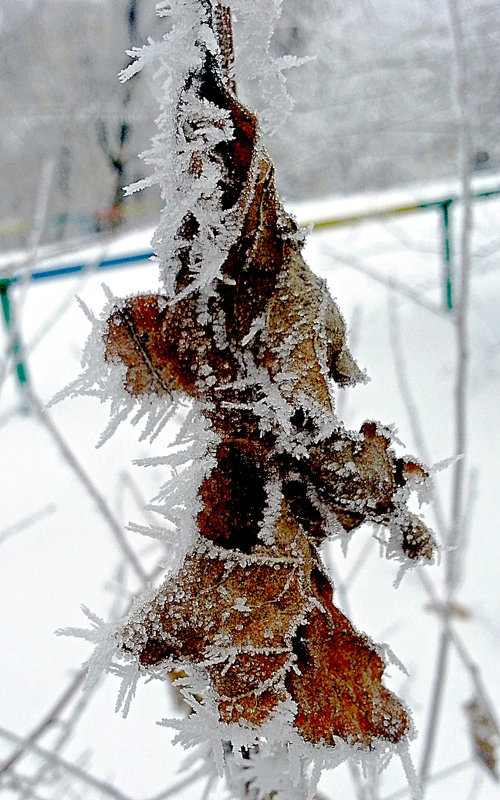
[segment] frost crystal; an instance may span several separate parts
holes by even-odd
[[[97,645],[92,671],[103,665],[123,678],[119,702],[127,710],[140,672],[162,677],[171,672],[192,713],[186,721],[165,720],[186,747],[197,747],[212,764],[213,774],[226,774],[236,796],[245,797],[249,785],[256,798],[312,798],[323,765],[333,766],[349,756],[378,771],[411,731],[410,713],[383,684],[384,652],[356,630],[334,604],[332,586],[321,559],[320,546],[330,534],[343,537],[367,520],[387,529],[386,555],[405,561],[433,558],[433,536],[407,505],[410,490],[424,486],[429,474],[415,459],[395,456],[393,431],[369,420],[357,432],[347,431],[335,416],[333,384],[350,385],[365,379],[347,346],[344,320],[324,283],[311,272],[302,256],[303,236],[281,205],[275,189],[273,164],[262,142],[258,122],[236,95],[230,7],[210,0],[179,0],[158,5],[171,24],[162,41],[131,51],[134,61],[122,74],[123,80],[152,65],[160,94],[159,133],[144,158],[152,168],[152,177],[129,188],[129,192],[158,183],[165,206],[153,242],[163,281],[162,293],[137,295],[123,301],[110,296],[101,320],[91,318],[93,330],[84,354],[84,375],[66,391],[92,394],[111,403],[111,420],[102,441],[133,411],[132,423],[145,422],[143,437],[155,438],[180,407],[186,418],[168,455],[140,462],[167,467],[171,476],[150,507],[164,517],[168,529],[136,527],[136,531],[172,542],[168,574],[162,585],[141,595],[120,627],[97,627],[90,637]],[[255,9],[272,22],[281,3],[260,1],[252,8],[250,46],[255,50],[254,71],[269,86],[269,32],[255,45]],[[236,0],[230,5],[244,26],[250,24],[249,4]],[[123,669],[111,661],[115,646],[126,663]],[[400,751],[407,773],[411,772],[405,749]],[[270,107],[275,108],[276,90],[270,89]]]

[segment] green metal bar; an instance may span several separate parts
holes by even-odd
[[[451,311],[453,307],[452,282],[452,257],[451,246],[450,223],[450,207],[453,201],[450,199],[441,204],[442,216],[443,242],[444,268],[445,305]]]
[[[421,210],[435,208],[442,209],[445,203],[449,205],[454,201],[460,199],[459,195],[451,197],[444,197],[434,200],[418,203],[399,206],[395,205],[389,205],[384,208],[376,210],[369,210],[360,212],[360,213],[334,219],[314,220],[302,223],[304,227],[308,227],[314,230],[319,230],[330,227],[356,224],[371,219],[377,219],[389,217],[398,214],[404,214],[413,213]],[[493,189],[485,191],[472,193],[473,199],[485,199],[495,196],[500,195],[500,189]]]
[[[16,371],[19,383],[22,386],[28,382],[27,371],[21,358],[22,348],[21,342],[18,331],[16,331],[12,343],[12,352],[16,366]],[[0,279],[0,296],[3,314],[8,332],[12,331],[12,320],[11,307],[9,295],[9,289],[10,281],[7,279]]]
[[[375,211],[368,211],[340,218],[313,221],[309,224],[303,223],[304,227],[310,227],[314,230],[359,223],[371,219],[385,218],[398,214],[413,213],[423,209],[438,208],[441,212],[443,236],[443,250],[445,298],[445,305],[450,311],[453,307],[453,291],[452,280],[453,276],[452,249],[450,230],[450,207],[455,198],[451,197],[425,202],[400,206],[391,206]],[[34,280],[61,277],[85,270],[87,264],[79,264],[34,271],[29,277]],[[8,330],[11,330],[11,311],[9,297],[9,286],[19,280],[19,276],[15,275],[10,278],[0,277],[0,295],[3,314]],[[153,255],[152,251],[104,260],[97,264],[99,268],[119,267],[147,260]],[[20,356],[22,349],[20,339],[17,332],[12,347],[12,351],[15,358],[18,378],[21,385],[28,381],[27,371]],[[499,188],[473,193],[475,199],[489,198],[500,194]]]

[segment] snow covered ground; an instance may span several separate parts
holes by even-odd
[[[136,576],[123,566],[123,552],[46,429],[28,409],[20,387],[11,376],[2,385],[0,412],[2,504],[0,577],[1,603],[0,760],[8,758],[17,749],[6,732],[25,738],[44,719],[90,652],[85,642],[53,635],[56,628],[87,625],[80,604],[107,619],[123,606],[127,593],[140,587]],[[326,279],[350,327],[352,350],[372,380],[366,385],[338,393],[338,414],[354,429],[367,417],[395,425],[405,449],[437,465],[454,454],[454,389],[456,356],[453,314],[443,307],[441,219],[435,208],[417,213],[326,230],[311,235],[305,251],[309,265]],[[470,377],[467,414],[468,535],[457,558],[462,573],[453,628],[479,672],[490,700],[499,712],[500,616],[498,518],[500,355],[500,200],[493,198],[476,202],[473,239],[474,269],[470,325]],[[337,602],[348,602],[351,621],[375,641],[388,644],[407,669],[407,674],[388,667],[387,682],[411,707],[418,734],[410,748],[416,766],[421,758],[440,628],[439,616],[416,570],[407,573],[395,589],[399,566],[382,558],[370,528],[355,531],[345,555],[337,543],[324,552],[338,588]],[[184,753],[171,744],[172,733],[155,722],[180,713],[170,692],[157,681],[141,685],[126,721],[114,711],[118,681],[110,677],[99,685],[83,711],[80,691],[65,711],[65,718],[80,714],[72,736],[59,751],[62,758],[115,787],[115,797],[152,798],[177,782]],[[44,403],[78,374],[80,357],[89,327],[75,294],[97,313],[104,303],[103,279],[118,297],[159,288],[155,264],[143,264],[104,273],[91,270],[74,278],[42,281],[11,289],[13,308],[18,311],[31,386]],[[138,441],[139,432],[126,422],[102,449],[94,447],[107,422],[107,409],[89,397],[58,403],[48,412],[69,446],[122,524],[145,521],[145,507],[164,479],[161,468],[147,469],[133,465],[133,459],[161,454],[175,431],[170,429],[152,445]],[[444,773],[429,784],[427,798],[499,799],[499,787],[473,757],[464,704],[474,695],[470,674],[452,647],[431,773]],[[63,770],[57,775],[49,769],[33,797],[88,798],[114,796]],[[348,766],[325,774],[319,787],[326,798],[357,797]],[[406,779],[396,758],[371,788],[370,798],[396,798]],[[134,533],[124,534],[146,569],[151,569],[161,554],[158,546]],[[94,261],[124,249],[136,252],[149,248],[150,231],[111,244]],[[445,516],[449,520],[451,468],[436,474],[436,488]],[[34,775],[44,760],[34,756],[18,761],[16,775]],[[442,565],[421,568],[439,596],[443,589]],[[206,782],[202,777],[174,796],[201,799]],[[55,725],[37,741],[48,748],[65,730]],[[400,393],[406,379],[397,368],[398,345],[414,409]],[[416,412],[427,444],[425,454],[414,434]],[[18,786],[4,789],[7,800],[24,796]],[[461,214],[453,210],[452,229],[457,239]],[[430,506],[424,514],[431,525],[437,524]],[[296,210],[310,221],[313,208]],[[4,329],[1,354],[10,346]],[[215,796],[222,796],[222,787],[212,787]]]

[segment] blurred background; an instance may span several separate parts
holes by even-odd
[[[286,205],[311,232],[305,259],[327,282],[347,321],[352,351],[372,380],[365,386],[337,392],[337,414],[353,430],[368,418],[395,425],[402,452],[412,452],[434,467],[435,497],[422,512],[441,544],[436,564],[409,572],[396,590],[399,566],[380,557],[379,532],[364,528],[323,551],[336,587],[335,600],[374,641],[387,643],[408,670],[388,668],[386,681],[411,707],[418,734],[409,748],[417,770],[427,773],[426,800],[498,800],[500,618],[498,516],[500,357],[500,6],[496,0],[351,0],[285,0],[270,47],[275,57],[313,58],[285,72],[293,109],[277,128],[263,81],[237,76],[243,100],[269,121],[263,136],[276,164],[277,182]],[[79,608],[83,603],[106,621],[120,616],[150,576],[157,584],[169,555],[163,546],[125,528],[158,521],[146,506],[169,476],[166,469],[137,467],[133,460],[164,454],[182,422],[176,418],[154,444],[139,439],[141,428],[125,422],[103,448],[94,449],[109,419],[109,409],[88,396],[64,401],[40,413],[53,396],[79,375],[81,354],[91,327],[76,298],[98,315],[105,302],[102,282],[117,296],[158,290],[157,267],[149,261],[151,235],[159,220],[160,200],[153,188],[124,199],[122,187],[149,174],[137,155],[148,148],[158,107],[147,71],[123,85],[116,76],[129,62],[126,50],[163,35],[166,24],[147,0],[0,0],[0,292],[2,304],[0,368],[1,515],[0,528],[0,795],[8,800],[167,800],[232,796],[196,762],[179,772],[186,755],[157,720],[182,714],[172,691],[159,681],[142,684],[126,721],[114,711],[119,682],[109,675],[84,696],[82,664],[91,652],[89,643],[53,635],[56,628],[90,625]],[[347,764],[323,776],[317,800],[394,800],[411,795],[398,758],[378,778]],[[460,487],[458,528],[455,465],[458,429],[463,432],[464,476]],[[236,57],[247,42],[235,19]],[[464,173],[472,192],[471,202],[461,203]],[[460,13],[458,41],[449,8]],[[442,599],[454,601],[445,621]],[[452,629],[443,660],[443,633]],[[471,280],[464,306],[464,274]]]
[[[58,242],[111,230],[141,226],[158,213],[158,199],[152,191],[123,199],[122,187],[144,176],[145,166],[136,158],[152,137],[157,107],[148,78],[141,74],[122,86],[116,75],[130,61],[124,52],[164,33],[166,22],[155,16],[154,3],[143,0],[2,0],[0,7],[0,172],[4,189],[0,195],[0,251],[25,247],[29,239],[44,164],[52,167],[42,242]],[[313,56],[313,60],[287,72],[288,91],[295,102],[295,109],[267,143],[276,162],[279,187],[288,200],[372,191],[450,177],[456,172],[458,139],[456,104],[453,94],[453,51],[446,3],[435,0],[412,0],[403,4],[389,0],[357,0],[348,4],[331,0],[286,0],[270,47],[275,55]],[[473,170],[482,173],[500,169],[500,63],[497,56],[500,36],[500,9],[496,0],[472,0],[463,4],[468,70],[468,108],[473,137]],[[242,85],[243,96],[257,108],[263,99],[248,85]]]

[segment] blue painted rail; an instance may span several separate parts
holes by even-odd
[[[441,214],[444,304],[447,309],[451,311],[454,305],[453,288],[453,254],[451,230],[451,206],[460,200],[459,195],[449,196],[413,203],[396,203],[347,215],[339,214],[324,219],[300,220],[303,225],[317,232],[330,227],[354,225],[366,221],[392,217],[402,214],[413,213],[432,208],[438,209]],[[147,261],[154,255],[152,249],[140,252],[118,256],[95,262],[48,266],[28,273],[16,274],[9,277],[0,277],[0,297],[4,319],[8,329],[12,330],[12,318],[9,288],[22,280],[36,281],[62,278],[84,272],[88,270],[121,268]],[[15,362],[18,379],[21,385],[27,382],[28,374],[22,358],[22,349],[20,332],[16,331],[12,344],[12,354]],[[474,199],[482,199],[500,195],[500,187],[471,193]]]

